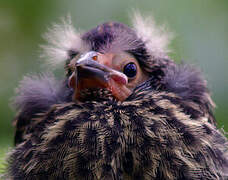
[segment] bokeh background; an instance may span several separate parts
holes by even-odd
[[[0,0],[0,168],[2,165],[4,155],[13,144],[13,130],[11,122],[16,113],[10,108],[9,103],[14,94],[14,90],[23,76],[29,73],[38,73],[44,70],[40,58],[40,49],[39,45],[45,43],[41,35],[44,34],[53,22],[59,22],[59,18],[71,14],[73,22],[76,28],[87,30],[102,22],[112,20],[130,24],[130,18],[129,13],[133,9],[137,9],[143,14],[153,15],[158,24],[165,24],[175,34],[175,38],[171,44],[173,51],[170,55],[175,61],[179,62],[183,60],[189,63],[197,65],[201,68],[211,90],[213,98],[218,107],[215,110],[215,114],[218,120],[218,125],[228,131],[228,94],[227,96],[228,88],[228,0],[192,0],[190,1],[176,0],[169,1],[165,0],[117,0],[113,1],[101,0],[70,0],[66,1],[56,0]],[[61,77],[63,74],[63,70],[56,73]]]

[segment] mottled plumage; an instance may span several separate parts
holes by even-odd
[[[26,77],[21,83],[18,89],[18,95],[14,102],[19,113],[14,122],[16,127],[15,142],[16,146],[9,155],[9,165],[6,177],[10,179],[118,179],[228,179],[228,141],[222,132],[216,128],[216,123],[212,112],[214,106],[204,80],[196,68],[184,64],[176,65],[167,55],[168,37],[152,23],[146,26],[148,19],[144,20],[137,14],[135,25],[132,29],[122,24],[113,22],[102,24],[86,33],[76,33],[70,25],[55,26],[54,38],[64,34],[69,40],[65,45],[61,45],[63,36],[58,39],[53,39],[48,35],[49,43],[54,46],[46,48],[46,52],[53,63],[59,52],[58,62],[65,61],[66,79],[58,82],[50,73],[39,76]],[[144,82],[137,83],[127,98],[120,102],[111,91],[105,88],[89,89],[82,90],[80,100],[71,98],[75,90],[69,87],[68,78],[72,81],[72,74],[78,72],[73,68],[79,55],[91,50],[102,53],[119,53],[123,51],[136,59],[147,78]]]

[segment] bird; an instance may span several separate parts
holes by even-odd
[[[15,146],[8,155],[6,178],[11,179],[24,179],[28,180],[51,179],[111,179],[115,180],[126,179],[165,179],[170,180],[179,179],[228,179],[228,141],[223,131],[217,127],[216,120],[213,114],[215,105],[211,98],[206,81],[197,67],[183,63],[176,64],[169,56],[169,45],[173,34],[168,32],[164,26],[158,26],[152,17],[145,17],[136,12],[131,18],[133,25],[129,26],[115,21],[106,22],[86,32],[79,31],[75,29],[69,17],[58,24],[54,24],[45,35],[48,44],[43,46],[47,64],[53,67],[59,66],[65,69],[65,74],[61,79],[57,79],[50,71],[36,75],[29,75],[24,77],[16,91],[16,95],[13,103],[17,113],[13,123],[15,127],[15,134],[14,138]]]

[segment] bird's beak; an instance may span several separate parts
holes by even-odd
[[[128,79],[126,75],[109,67],[98,62],[99,57],[105,55],[92,51],[85,54],[76,62],[75,66],[75,70],[71,76],[69,78],[68,85],[74,89],[74,91],[73,100],[77,100],[80,99],[80,91],[84,89],[103,88],[105,88],[109,90],[113,95],[117,99],[121,101],[125,100],[131,93],[131,92],[126,86],[127,82],[128,84]]]

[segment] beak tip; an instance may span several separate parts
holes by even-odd
[[[111,74],[111,78],[117,82],[118,84],[125,85],[128,83],[128,79],[126,75],[120,72],[114,70]]]

